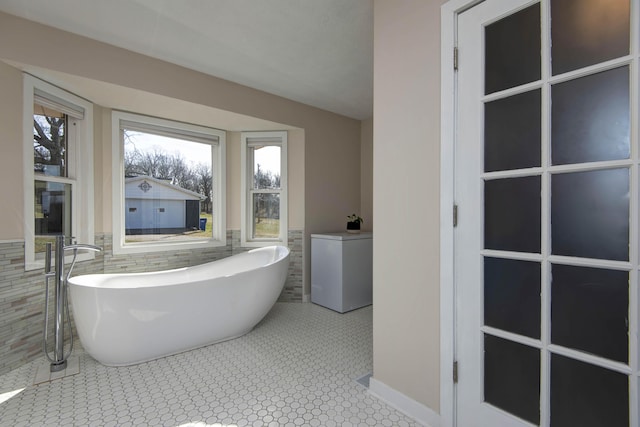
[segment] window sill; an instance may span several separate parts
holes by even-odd
[[[165,252],[183,250],[189,250],[213,248],[223,247],[226,246],[226,241],[223,241],[210,239],[208,240],[197,240],[192,242],[158,243],[131,243],[123,245],[114,242],[113,247],[113,251],[114,255],[135,254],[157,252]]]
[[[277,245],[278,246],[287,246],[287,243],[280,239],[276,239],[272,240],[253,240],[251,241],[241,240],[241,247],[249,247],[253,248],[271,246]]]

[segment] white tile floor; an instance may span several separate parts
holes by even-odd
[[[35,361],[0,377],[0,403],[9,393],[25,389],[0,404],[0,426],[35,426],[44,425],[67,426],[198,426],[413,426],[415,422],[368,394],[367,390],[355,381],[372,370],[372,308],[368,307],[345,314],[339,314],[310,303],[278,303],[262,322],[250,333],[240,338],[173,356],[129,367],[111,368],[100,365],[80,349],[74,350],[80,361],[80,374],[32,386],[37,367],[43,361]]]

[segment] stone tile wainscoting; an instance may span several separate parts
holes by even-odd
[[[278,302],[303,302],[303,247],[304,230],[288,230],[288,246],[290,250],[290,262],[288,276],[283,290],[279,298]],[[231,242],[232,254],[236,254],[250,250],[251,248],[242,247],[240,230],[232,230],[227,237]]]
[[[24,241],[0,241],[0,376],[42,355],[43,314],[44,310],[44,283],[43,270],[24,271]],[[79,262],[74,269],[73,275],[93,273],[137,272],[154,271],[189,266],[224,258],[249,249],[240,247],[240,230],[228,230],[227,235],[227,246],[197,251],[175,251],[168,253],[159,253],[114,255],[112,251],[112,236],[108,234],[95,235],[95,244],[103,247],[104,251],[96,254],[94,261]],[[300,230],[289,230],[288,243],[291,252],[289,272],[285,286],[279,298],[279,302],[302,302],[303,286],[303,240],[304,232]]]

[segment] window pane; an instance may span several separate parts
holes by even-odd
[[[253,238],[278,238],[280,234],[280,195],[269,193],[253,193],[253,209],[254,215],[253,234]]]
[[[629,170],[625,168],[560,174],[552,176],[551,215],[552,251],[553,255],[560,255],[617,260],[625,261],[629,259]]]
[[[538,424],[540,419],[540,350],[500,338],[485,334],[484,339],[484,375],[484,398],[486,402],[504,410],[532,423]]]
[[[629,73],[628,67],[623,67],[554,85],[552,89],[552,164],[562,164],[625,159],[630,156],[630,106]]]
[[[485,94],[491,93],[534,81],[539,80],[541,75],[540,5],[536,4],[487,26],[485,32],[486,57],[485,61]]]
[[[541,158],[541,90],[535,90],[529,92],[490,102],[485,105],[485,151],[484,155],[485,171],[494,171],[524,168],[540,166]]]
[[[629,54],[630,30],[630,0],[551,0],[552,64],[553,74],[559,74]]]
[[[539,253],[541,245],[541,180],[539,176],[491,180],[485,182],[485,248],[499,250]]]
[[[485,325],[534,338],[540,338],[540,294],[541,272],[540,262],[533,262],[485,257],[484,262],[484,321]]]
[[[253,155],[253,189],[280,189],[280,175],[281,167],[280,163],[281,157],[281,148],[278,146],[264,146],[260,147],[251,147]]]
[[[552,353],[551,360],[551,426],[610,427],[629,427],[629,388],[628,379],[626,375]]]
[[[592,353],[607,358],[626,363],[628,359],[629,274],[625,271],[558,265],[552,265],[552,343]]]
[[[67,116],[57,111],[35,104],[34,107],[34,126],[33,130],[34,136],[34,173],[39,174],[64,177],[68,176],[66,155],[67,153]]]
[[[123,129],[124,148],[125,200],[124,206],[126,243],[157,241],[167,242],[212,237],[212,225],[216,214],[213,210],[212,149],[212,145],[181,138],[177,129],[175,137],[143,132],[136,130]]]
[[[35,213],[35,253],[45,252],[45,243],[55,241],[55,237],[50,236],[64,235],[71,238],[71,184],[57,183],[35,180],[34,184],[35,190],[35,198],[34,203]]]

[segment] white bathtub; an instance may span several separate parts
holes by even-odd
[[[238,337],[250,331],[270,310],[282,291],[287,274],[289,261],[289,249],[281,246],[273,246],[254,250],[202,265],[158,272],[118,274],[97,274],[76,276],[69,280],[69,289],[75,322],[82,345],[90,355],[104,365],[119,366],[135,364]]]

